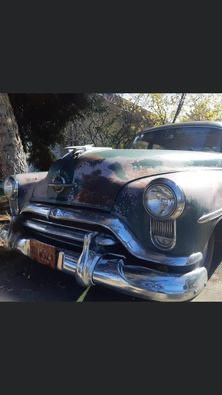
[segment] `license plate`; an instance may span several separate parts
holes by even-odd
[[[57,256],[55,247],[38,241],[36,240],[30,240],[30,254],[32,259],[42,264],[50,267],[54,269],[56,266],[56,258]]]

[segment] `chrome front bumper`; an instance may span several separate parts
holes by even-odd
[[[93,244],[97,233],[92,232],[85,236],[83,249],[80,256],[69,252],[60,251],[58,256],[57,269],[73,274],[81,285],[86,286],[100,284],[124,293],[138,297],[159,301],[185,301],[191,299],[199,293],[203,289],[207,282],[207,270],[203,267],[197,268],[187,273],[168,273],[155,270],[145,267],[127,264],[119,257],[114,256],[108,259],[101,255],[97,254],[93,248]],[[30,256],[30,239],[18,238],[11,247],[21,251],[25,255]]]

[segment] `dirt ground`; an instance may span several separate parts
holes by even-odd
[[[102,287],[96,286],[86,290],[77,284],[74,278],[69,275],[49,269],[31,261],[30,259],[15,251],[9,251],[4,248],[4,237],[6,237],[7,223],[7,218],[1,223],[0,230],[0,236],[3,240],[0,240],[0,301],[68,301],[140,301],[140,299],[129,297]],[[194,302],[222,301],[222,255],[220,245],[217,243],[213,263],[212,275],[208,282],[207,287],[193,300]]]

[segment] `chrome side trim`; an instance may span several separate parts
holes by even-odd
[[[87,211],[86,214],[83,210],[75,209],[50,208],[37,203],[32,203],[22,209],[21,213],[33,213],[44,217],[48,219],[52,219],[64,221],[67,221],[84,224],[101,226],[111,231],[130,253],[137,258],[144,259],[156,263],[172,266],[185,266],[195,264],[202,260],[202,253],[200,252],[195,253],[190,256],[186,256],[178,257],[166,255],[163,251],[158,252],[144,249],[135,238],[134,236],[124,223],[119,220],[119,219],[108,214],[98,213]]]
[[[77,257],[61,251],[59,254],[58,265],[59,269],[73,274],[82,285],[87,286],[90,284],[98,284],[106,286],[128,294],[146,299],[150,299],[158,301],[184,301],[192,298],[202,291],[207,282],[207,271],[205,267],[199,267],[185,274],[160,272],[149,268],[127,264],[120,258],[116,258],[107,260],[94,254],[90,256],[91,252],[90,247],[92,245],[95,234],[92,233],[89,237],[85,239],[85,246],[82,256],[77,261]],[[30,256],[30,247],[29,249],[30,240],[26,239],[18,239],[14,246],[24,254]]]
[[[206,223],[220,217],[221,215],[222,217],[222,208],[217,210],[202,216],[198,219],[198,223]]]
[[[49,183],[48,186],[51,187],[55,187],[70,188],[74,186],[75,185],[71,184],[61,183],[62,184],[56,183]]]

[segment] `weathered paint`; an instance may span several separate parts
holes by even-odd
[[[19,184],[19,209],[20,209],[30,201],[34,189],[34,185],[35,186],[37,182],[39,186],[41,182],[41,180],[45,179],[47,175],[47,172],[40,172],[34,173],[27,173],[17,174],[15,177]],[[13,204],[13,202],[10,203]]]
[[[196,171],[187,170],[182,172],[169,173],[163,176],[173,181],[183,190],[186,197],[186,201],[185,208],[182,214],[176,221],[177,235],[176,245],[171,251],[167,252],[167,256],[187,256],[200,251],[202,252],[219,218],[207,223],[199,224],[198,220],[201,216],[222,207],[222,169],[218,171],[197,169]],[[143,205],[143,197],[144,191],[148,184],[154,179],[158,179],[159,176],[150,176],[152,177],[143,178],[132,182],[127,185],[120,191],[113,207],[112,214],[119,217],[131,230],[144,248],[158,251],[152,243],[150,237],[150,217]]]
[[[142,247],[148,250],[155,249],[150,239],[150,218],[143,205],[143,193],[149,182],[160,175],[170,179],[177,183],[184,191],[186,198],[186,204],[183,214],[176,220],[177,234],[176,246],[166,255],[187,256],[198,251],[202,251],[212,232],[219,218],[207,223],[199,223],[198,218],[222,207],[222,153],[194,152],[190,151],[148,150],[137,150],[133,149],[121,150],[103,150],[85,153],[78,158],[74,158],[71,153],[53,164],[46,177],[40,177],[39,182],[27,181],[21,189],[24,193],[25,199],[41,202],[77,207],[82,206],[111,212],[113,216],[118,218],[129,227]],[[71,187],[65,188],[61,193],[57,193],[49,186],[57,175],[63,177],[66,184],[71,184]]]
[[[73,158],[71,154],[55,162],[50,169],[46,178],[35,186],[32,197],[32,201],[38,201],[52,203],[61,203],[67,205],[77,205],[96,208],[106,210],[111,210],[119,192],[123,186],[133,181],[144,177],[183,171],[190,169],[194,170],[203,168],[222,169],[222,154],[213,153],[178,151],[152,150],[136,150],[129,149],[125,150],[105,150],[84,154],[77,159]],[[72,187],[66,188],[60,193],[55,192],[52,187],[47,186],[54,181],[53,180],[56,175],[62,176],[67,184],[72,184]]]

